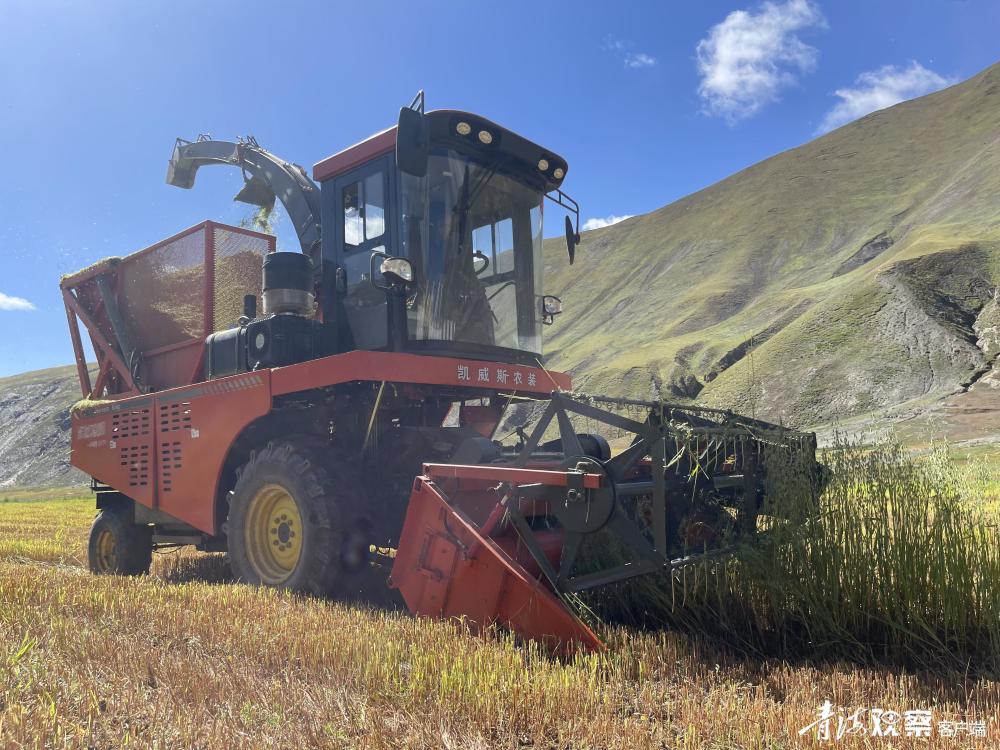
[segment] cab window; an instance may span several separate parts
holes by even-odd
[[[345,186],[343,190],[344,241],[348,247],[358,247],[385,234],[386,225],[385,216],[385,199],[384,176],[381,171],[367,176],[363,179]]]
[[[510,272],[514,270],[514,249],[512,220],[507,218],[499,221],[481,226],[473,230],[473,250],[485,256],[489,261],[489,265],[480,278],[485,278]]]

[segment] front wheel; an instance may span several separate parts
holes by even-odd
[[[228,525],[228,543],[233,569],[242,581],[324,596],[335,595],[367,564],[367,538],[353,532],[353,520],[361,505],[356,486],[347,480],[322,447],[302,441],[270,442],[254,454],[242,468],[230,498]]]
[[[136,525],[132,520],[130,509],[122,506],[111,506],[100,510],[91,527],[88,546],[88,559],[90,571],[97,574],[122,575],[134,576],[147,573],[150,567],[152,558],[152,527]]]

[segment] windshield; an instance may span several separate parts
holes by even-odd
[[[456,150],[441,148],[432,151],[425,178],[402,174],[403,249],[415,270],[415,293],[408,301],[408,329],[411,340],[455,342],[541,353],[540,314],[542,218],[542,194],[493,167],[474,162]]]

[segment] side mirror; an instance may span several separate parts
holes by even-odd
[[[429,151],[429,141],[425,117],[420,111],[403,106],[400,111],[397,127],[396,140],[396,162],[399,170],[417,177],[422,177],[426,176]]]
[[[544,295],[541,301],[542,321],[544,325],[551,325],[554,321],[555,316],[559,314],[563,311],[562,303],[560,298],[553,295]]]
[[[414,273],[412,265],[407,259],[403,258],[390,256],[383,251],[374,251],[370,258],[370,270],[369,281],[376,288],[395,293],[405,293],[407,284],[414,281]],[[388,283],[384,284],[376,281],[376,262],[379,262],[378,271]]]
[[[574,263],[576,246],[580,241],[580,235],[575,232],[571,218],[567,215],[565,218],[565,233],[570,265]]]

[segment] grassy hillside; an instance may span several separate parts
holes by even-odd
[[[800,147],[778,155],[652,213],[586,234],[573,267],[566,266],[563,243],[554,240],[546,248],[547,289],[563,298],[567,311],[548,332],[549,365],[574,372],[581,389],[638,395],[695,396],[704,403],[727,406],[796,424],[817,424],[894,406],[926,407],[990,374],[995,356],[997,305],[993,299],[1000,271],[1000,68],[996,66],[957,86],[870,115]]]
[[[0,489],[19,486],[83,485],[87,479],[84,475],[70,466],[69,429],[70,423],[69,410],[73,402],[81,397],[75,366],[65,366],[32,372],[0,379],[0,484]]]

